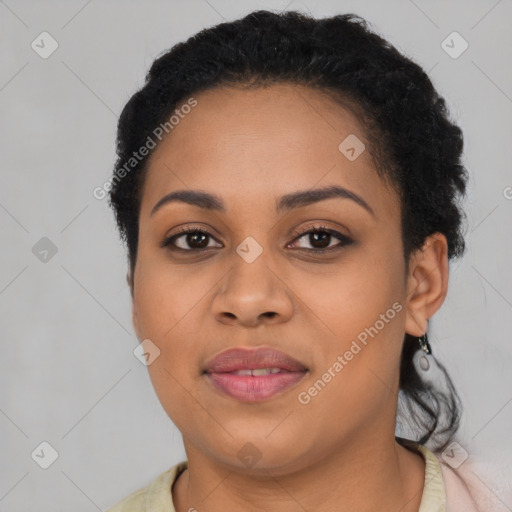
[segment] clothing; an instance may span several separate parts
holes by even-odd
[[[410,448],[418,450],[425,460],[425,475],[423,491],[419,512],[495,512],[502,509],[495,508],[493,504],[487,503],[483,497],[477,503],[459,473],[446,464],[423,445],[410,441],[406,443]],[[188,466],[188,461],[182,461],[160,475],[149,485],[135,491],[105,512],[176,512],[172,500],[171,487],[181,474]],[[479,491],[473,487],[473,491]]]

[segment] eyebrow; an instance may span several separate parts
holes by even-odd
[[[323,188],[300,191],[287,194],[279,198],[276,204],[276,212],[279,213],[293,209],[306,206],[314,203],[333,198],[339,198],[351,200],[362,207],[375,217],[373,209],[357,194],[347,189],[340,186],[329,186]],[[151,212],[150,216],[166,204],[174,202],[181,202],[204,209],[225,213],[226,209],[222,199],[218,196],[210,193],[193,190],[179,190],[168,194],[163,197],[156,203]]]

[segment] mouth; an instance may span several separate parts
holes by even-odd
[[[295,386],[308,373],[308,368],[298,361],[287,354],[277,350],[269,348],[247,349],[238,348],[226,350],[208,362],[203,370],[203,374],[213,386],[215,390],[238,400],[249,402],[254,402],[266,400]]]
[[[293,372],[308,371],[305,366],[291,356],[278,350],[266,347],[261,347],[256,349],[242,348],[235,348],[226,350],[207,362],[202,370],[206,373],[228,373],[246,370],[274,370],[272,373],[278,373],[275,370]]]

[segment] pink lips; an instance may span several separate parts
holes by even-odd
[[[204,372],[206,376],[218,390],[234,398],[245,401],[252,402],[265,400],[293,386],[306,375],[307,368],[292,357],[282,352],[269,348],[247,349],[238,348],[226,350],[208,362],[205,366]],[[273,369],[271,373],[263,375],[239,375],[233,372],[253,370],[259,369]]]

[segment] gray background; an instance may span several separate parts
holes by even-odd
[[[2,337],[0,364],[0,511],[102,511],[186,457],[181,436],[162,409],[153,390],[146,369],[131,353],[138,344],[131,325],[130,295],[125,280],[125,257],[106,200],[95,200],[91,190],[107,181],[113,164],[116,120],[124,104],[142,83],[148,67],[159,53],[199,30],[259,8],[309,11],[316,16],[353,12],[366,18],[378,32],[426,69],[465,133],[465,162],[471,174],[468,201],[467,254],[451,266],[449,298],[431,321],[433,349],[449,370],[466,406],[459,441],[484,474],[489,471],[494,482],[491,491],[499,494],[512,473],[512,375],[511,369],[512,262],[512,183],[511,162],[512,60],[511,1],[292,1],[251,1],[207,0],[134,2],[130,1],[0,1],[0,128],[1,162],[0,215],[2,250],[0,254],[0,306]],[[443,51],[441,42],[456,30],[470,45],[456,60]],[[30,46],[43,30],[49,32],[60,47],[44,60]],[[42,469],[30,455],[45,440],[58,452],[58,459],[47,469]],[[31,249],[45,236],[58,248],[42,262]]]

